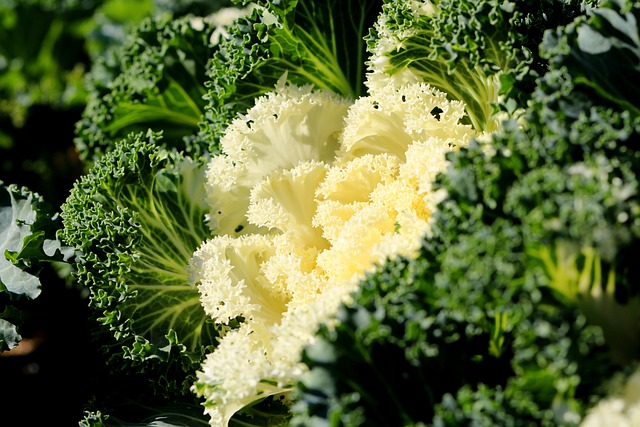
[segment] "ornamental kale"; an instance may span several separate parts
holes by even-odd
[[[313,341],[319,322],[332,320],[337,306],[358,286],[358,278],[387,257],[415,254],[421,237],[428,229],[433,206],[430,200],[431,187],[428,178],[446,169],[446,152],[466,144],[474,133],[470,126],[459,123],[465,107],[424,83],[395,87],[392,82],[353,103],[328,91],[311,91],[311,87],[279,86],[275,92],[260,98],[249,112],[229,125],[221,144],[224,154],[211,160],[206,174],[212,225],[217,235],[203,243],[194,254],[191,266],[204,309],[217,322],[224,324],[242,318],[238,328],[223,335],[217,348],[208,355],[197,375],[194,391],[203,398],[212,425],[227,426],[236,411],[265,396],[276,396],[288,403],[292,386],[305,369],[299,357],[303,346]],[[443,111],[437,118],[431,112],[434,108]],[[238,361],[237,353],[248,355]]]
[[[84,168],[57,214],[42,210],[40,197],[11,185],[0,194],[3,254],[0,260],[0,345],[13,348],[20,339],[15,313],[41,286],[36,275],[42,261],[65,261],[78,288],[86,292],[97,349],[94,394],[79,422],[81,426],[132,425],[295,426],[457,426],[468,425],[573,426],[634,417],[633,389],[640,349],[638,272],[634,265],[640,236],[639,173],[640,102],[634,82],[638,79],[640,2],[629,0],[460,0],[230,1],[203,5],[187,0],[189,13],[148,14],[123,41],[95,55],[87,83],[88,101],[75,128],[75,151]]]
[[[213,51],[212,34],[220,27],[211,20],[189,15],[174,20],[170,14],[145,19],[122,47],[118,45],[95,64],[89,78],[90,98],[76,129],[76,146],[81,158],[88,162],[94,161],[114,146],[115,142],[135,132],[144,132],[148,129],[163,132],[163,145],[185,151],[195,157],[205,155],[209,148],[191,142],[198,131],[204,108],[206,63]]]
[[[199,244],[213,235],[225,233],[224,224],[210,205],[206,207],[204,167],[209,157],[216,157],[218,136],[207,132],[206,120],[217,116],[207,115],[202,123],[203,87],[213,87],[216,83],[206,83],[203,72],[206,59],[232,46],[233,33],[239,31],[246,18],[239,18],[253,9],[221,9],[218,13],[203,17],[188,16],[178,19],[148,19],[138,29],[128,45],[113,51],[118,61],[101,61],[92,74],[92,98],[77,129],[76,147],[88,166],[86,174],[77,182],[62,209],[63,226],[61,237],[79,252],[76,276],[80,285],[86,287],[99,325],[97,339],[103,342],[110,369],[155,377],[151,393],[170,398],[180,398],[206,353],[211,353],[225,334],[234,330],[241,317],[215,323],[201,305],[198,290],[186,277],[188,261]],[[329,71],[363,84],[364,72],[362,64],[353,71],[343,48],[328,44],[328,51],[308,49],[307,54],[325,55],[318,65],[329,55],[341,55]],[[286,67],[288,59],[278,58],[269,62],[277,71],[254,96],[274,90],[276,83],[284,78],[308,85],[309,97],[317,98],[311,91],[314,73],[298,76]],[[265,401],[242,409],[234,418],[256,422],[268,416],[286,420],[288,416],[276,402]],[[297,25],[290,23],[292,34],[282,34],[273,25],[273,40],[286,38],[305,47],[310,37],[306,32],[302,13],[297,13]],[[330,140],[335,140],[347,107],[343,101],[336,112],[330,114],[329,126],[322,129]],[[334,11],[322,8],[328,20],[318,22],[314,29],[333,43]],[[232,113],[245,113],[250,104],[233,101],[241,97],[230,91],[225,102],[239,106]],[[96,421],[110,414],[98,415],[101,406],[93,405],[87,419]],[[225,213],[233,209],[232,198],[222,199]],[[257,57],[252,58],[263,73],[266,69]],[[237,64],[227,61],[224,66],[229,71]],[[283,127],[282,133],[285,137],[290,128]],[[348,24],[348,16],[337,16]],[[109,418],[114,423],[120,412]]]
[[[187,157],[159,148],[156,133],[135,134],[121,141],[98,161],[74,186],[61,211],[63,225],[60,238],[79,252],[76,271],[78,282],[90,290],[90,306],[96,310],[98,320],[111,335],[110,354],[119,359],[114,363],[130,365],[151,374],[162,387],[159,391],[170,395],[183,387],[190,370],[199,363],[205,351],[215,345],[219,332],[202,310],[197,290],[189,284],[186,266],[194,250],[209,234],[204,218],[206,207],[204,200],[204,164]]]
[[[535,79],[544,73],[546,66],[537,53],[545,30],[567,24],[583,13],[588,2],[577,0],[564,1],[548,0],[539,1],[455,0],[396,1],[389,0],[384,2],[383,10],[368,37],[368,49],[373,53],[369,60],[371,85],[376,85],[379,78],[384,85],[385,75],[393,75],[401,81],[424,81],[445,92],[452,98],[463,101],[467,107],[468,120],[479,131],[494,130],[500,125],[495,121],[494,110],[505,97],[517,100],[517,106],[524,106],[533,88]]]
[[[419,258],[391,261],[364,280],[353,301],[340,308],[337,325],[328,324],[320,329],[317,343],[305,350],[305,360],[311,369],[298,386],[300,399],[293,425],[381,425],[578,425],[604,391],[600,387],[615,370],[631,366],[640,358],[637,275],[634,262],[639,232],[638,180],[639,156],[634,148],[640,135],[637,99],[632,101],[623,88],[637,61],[637,20],[640,15],[640,4],[612,0],[562,28],[546,32],[541,55],[549,60],[549,70],[542,76],[523,115],[502,123],[503,128],[486,141],[475,141],[448,156],[450,167],[434,184],[447,193],[435,213],[431,234],[425,238]],[[618,60],[620,77],[601,74],[614,68],[599,66],[604,59]],[[381,401],[393,410],[381,412]]]

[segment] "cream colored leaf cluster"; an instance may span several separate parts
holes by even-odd
[[[308,87],[279,84],[276,91],[258,99],[254,108],[231,124],[222,141],[223,154],[211,160],[208,170],[209,221],[216,236],[206,242],[195,252],[191,264],[192,279],[199,289],[204,310],[218,323],[227,324],[241,319],[240,327],[229,331],[203,364],[194,389],[204,400],[213,425],[226,425],[234,412],[262,397],[278,394],[286,395],[293,383],[307,368],[300,362],[301,350],[312,341],[319,323],[330,323],[340,303],[346,302],[364,275],[389,258],[416,255],[429,226],[429,220],[435,205],[431,182],[446,166],[445,154],[475,136],[470,126],[460,124],[465,107],[421,82],[398,87],[392,84],[379,87],[354,102]]]
[[[593,407],[581,423],[579,427],[633,427],[640,426],[640,369],[637,368],[633,374],[625,379],[622,375],[618,375],[613,378],[610,384],[610,394]]]

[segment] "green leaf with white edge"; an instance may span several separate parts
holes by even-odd
[[[14,307],[8,307],[0,313],[0,351],[11,349],[17,346],[20,341],[21,341],[22,337],[19,333],[17,324],[21,322],[21,313]]]
[[[0,351],[15,347],[20,339],[18,328],[21,322],[20,312],[12,303],[19,299],[33,300],[40,295],[42,286],[38,276],[43,262],[65,261],[74,254],[68,248],[64,248],[55,237],[58,226],[58,219],[56,215],[52,215],[50,207],[39,195],[26,188],[13,185],[6,185],[0,180],[0,294],[4,294],[0,302]]]
[[[18,265],[16,254],[20,253],[27,242],[42,240],[44,233],[40,232],[33,233],[33,226],[36,222],[37,213],[33,203],[38,201],[39,196],[14,186],[3,186],[0,201],[0,248],[2,255],[0,259],[0,290],[8,292],[16,296],[25,296],[31,299],[36,298],[41,292],[39,280],[37,276],[26,271]]]
[[[188,387],[185,375],[194,371],[204,356],[216,343],[219,332],[200,304],[198,291],[190,282],[186,267],[194,251],[210,234],[204,218],[208,211],[205,203],[204,174],[206,164],[159,148],[160,134],[135,134],[117,143],[113,150],[102,157],[75,185],[61,212],[64,227],[62,234],[63,240],[81,252],[77,268],[77,278],[90,289],[90,302],[103,326],[110,331],[116,349],[113,356],[117,366],[125,358],[141,372],[157,368],[158,378],[181,387]],[[172,393],[168,386],[161,392]]]

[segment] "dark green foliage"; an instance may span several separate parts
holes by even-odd
[[[549,71],[538,80],[531,102],[520,117],[505,122],[488,145],[476,142],[450,155],[448,172],[439,176],[436,185],[448,192],[434,218],[433,229],[416,260],[392,260],[364,281],[352,304],[342,307],[337,327],[322,327],[319,342],[305,351],[305,360],[311,369],[297,389],[301,398],[294,420],[296,425],[348,426],[403,425],[463,426],[480,425],[537,426],[575,426],[602,391],[599,387],[615,370],[640,358],[637,252],[640,233],[640,210],[638,194],[640,123],[636,111],[640,102],[623,90],[635,53],[627,44],[638,31],[620,23],[637,22],[640,6],[637,2],[604,1],[591,19],[579,18],[575,23],[547,34],[541,55],[551,59]],[[589,59],[578,40],[582,33],[612,37],[609,48]],[[605,66],[608,78],[593,72],[602,57],[620,60],[621,67]]]
[[[562,417],[576,417],[577,400],[588,395],[590,378],[601,378],[608,367],[600,331],[586,325],[575,309],[560,307],[531,280],[523,279],[525,265],[521,239],[515,228],[500,219],[491,226],[483,226],[461,237],[445,251],[438,254],[427,244],[418,261],[397,260],[363,282],[356,304],[342,308],[338,316],[340,323],[335,329],[324,328],[319,332],[320,342],[305,351],[305,361],[313,368],[298,387],[301,398],[294,425],[311,425],[321,419],[329,426],[446,425],[471,425],[472,421],[485,425],[563,425]]]
[[[168,395],[189,388],[189,379],[206,353],[215,345],[218,331],[200,305],[198,290],[188,282],[187,263],[197,246],[210,235],[204,219],[206,211],[204,199],[204,164],[178,154],[159,148],[158,135],[150,132],[145,135],[132,135],[116,144],[112,151],[106,154],[76,183],[62,209],[63,227],[60,237],[80,253],[76,267],[79,284],[90,289],[90,304],[102,326],[104,347],[113,357],[112,363],[147,373],[157,386],[159,393]]]
[[[76,128],[76,146],[81,158],[89,163],[96,160],[102,155],[112,149],[116,142],[133,132],[145,132],[149,129],[163,134],[163,146],[185,151],[196,157],[206,155],[209,147],[190,142],[198,131],[205,103],[202,97],[205,93],[206,65],[213,52],[210,37],[215,27],[206,20],[202,21],[202,28],[192,23],[193,15],[175,19],[171,14],[145,19],[122,47],[118,46],[96,61],[90,75],[88,104]]]
[[[640,112],[637,105],[640,93],[636,83],[637,76],[640,71],[640,39],[638,35],[638,6],[633,2],[622,0],[610,0],[604,3],[610,6],[593,9],[587,25],[585,17],[558,31],[546,33],[543,48],[544,55],[555,66],[564,65],[574,81],[594,90],[598,96],[617,104],[637,116]]]

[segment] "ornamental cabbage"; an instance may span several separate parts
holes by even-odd
[[[418,257],[390,261],[363,281],[350,300],[338,309],[338,319],[321,326],[302,358],[310,369],[296,386],[298,399],[291,425],[387,426],[392,425],[457,426],[556,426],[637,424],[637,378],[632,377],[626,390],[607,393],[600,385],[616,371],[634,370],[640,357],[640,335],[637,256],[640,219],[638,191],[640,124],[638,101],[626,82],[638,72],[640,2],[611,0],[568,25],[546,33],[540,54],[549,60],[547,72],[539,79],[520,120],[502,121],[502,128],[484,141],[473,141],[458,151],[449,153],[447,171],[436,178],[434,186],[447,192],[432,216],[431,231]],[[616,74],[605,74],[616,63]]]
[[[639,113],[634,79],[637,75],[639,2],[630,0],[327,0],[221,0],[202,3],[202,15],[172,14],[145,19],[120,48],[103,52],[90,73],[88,104],[76,128],[75,150],[86,167],[61,208],[62,227],[57,235],[76,252],[70,263],[78,286],[87,293],[96,341],[105,362],[90,374],[96,385],[82,426],[129,425],[348,425],[576,425],[602,394],[602,378],[638,359],[638,295],[634,265],[640,226],[637,192]],[[13,206],[24,201],[5,197],[0,202],[10,234],[0,271],[0,345],[12,346],[20,339],[12,303],[40,291],[35,277],[45,234],[33,235]],[[593,409],[591,419],[620,403],[614,398]],[[27,273],[29,293],[22,292],[17,273]]]
[[[191,260],[191,276],[200,293],[202,305],[217,324],[229,325],[239,321],[239,326],[226,332],[213,352],[205,359],[193,389],[204,400],[212,425],[227,425],[235,412],[267,396],[277,396],[285,405],[293,385],[306,369],[300,358],[303,347],[311,343],[319,323],[330,320],[340,303],[347,300],[364,274],[388,258],[416,255],[422,238],[429,230],[429,218],[437,200],[431,189],[430,180],[445,169],[445,154],[478,135],[470,126],[460,123],[465,114],[463,103],[448,100],[445,94],[422,82],[395,87],[391,78],[390,84],[352,102],[325,91],[285,84],[282,80],[275,91],[259,99],[254,107],[231,124],[221,142],[222,154],[210,161],[207,172],[210,227],[217,235],[203,243]]]

